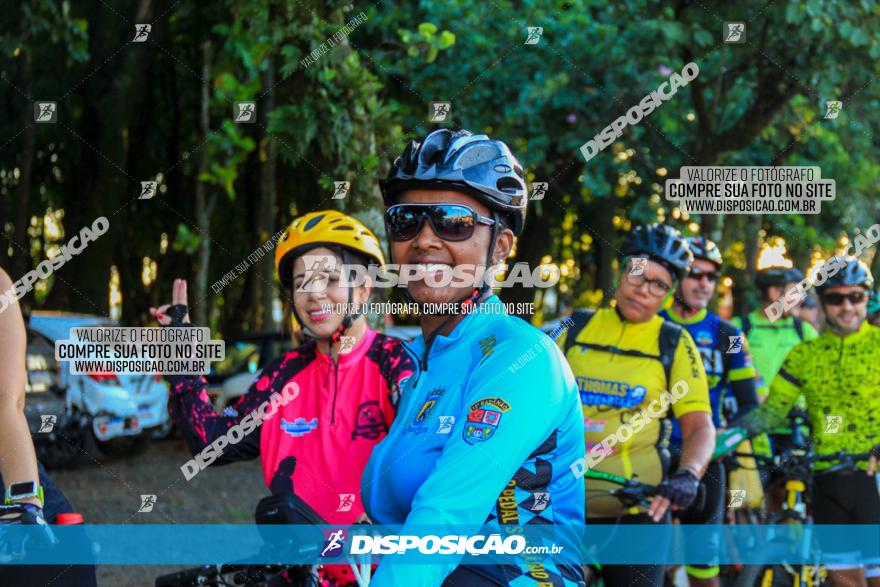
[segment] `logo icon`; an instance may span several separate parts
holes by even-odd
[[[729,337],[729,347],[726,353],[729,354],[738,354],[742,352],[743,346],[743,339],[742,335],[734,335]]]
[[[450,116],[451,114],[451,102],[429,102],[429,120],[432,122],[451,122]]]
[[[151,24],[136,24],[135,26],[136,32],[132,42],[145,42],[148,38],[148,36],[151,31]]]
[[[470,410],[467,417],[467,423],[464,428],[463,433],[464,440],[472,445],[489,439],[495,434],[503,413],[509,410],[510,406],[503,398],[487,398],[478,401],[470,406]]]
[[[319,558],[334,558],[342,554],[345,538],[345,533],[341,529],[334,532],[330,533],[325,542]]]
[[[354,348],[356,340],[355,336],[340,336],[340,343],[339,354],[348,354]]]
[[[537,492],[533,494],[533,505],[529,508],[533,511],[543,511],[549,504],[549,493],[545,492]]]
[[[34,109],[36,123],[57,123],[57,102],[35,102]]]
[[[142,190],[138,199],[152,199],[156,192],[157,182],[153,181],[141,181]]]
[[[544,197],[549,186],[549,182],[533,182],[531,185],[532,191],[531,195],[529,199],[535,201],[543,200]]]
[[[729,489],[730,498],[727,508],[737,508],[742,507],[745,501],[746,493],[745,489]]]
[[[305,254],[303,257],[305,268],[302,281],[297,288],[297,292],[321,292],[326,290],[329,279],[329,274],[336,270],[337,258],[335,255],[311,255]]]
[[[451,431],[455,423],[455,416],[439,416],[439,421],[440,423],[436,433],[441,434],[449,434]]]
[[[745,43],[746,35],[745,22],[724,22],[724,43],[731,44],[740,44]]]
[[[381,434],[386,433],[388,429],[383,412],[377,400],[371,400],[361,404],[358,408],[356,417],[355,428],[352,434],[352,441],[361,436],[370,440],[375,440],[379,438]]]
[[[52,432],[54,428],[57,421],[57,415],[40,415],[41,423],[37,433],[48,433]]]
[[[407,428],[407,432],[414,433],[421,433],[427,431],[427,427],[423,425],[434,408],[437,402],[446,389],[442,387],[438,387],[433,389],[428,393],[424,402],[415,417]]]
[[[288,422],[282,417],[280,425],[283,431],[295,437],[300,437],[316,429],[318,425],[318,418],[316,417],[310,421],[306,421],[305,418],[299,417],[292,422]]]
[[[252,124],[256,122],[256,103],[252,101],[246,102],[234,102],[234,122],[238,124],[244,123],[245,124]]]
[[[345,512],[350,511],[354,503],[355,498],[354,494],[338,494],[340,499],[340,503],[336,511],[339,512]]]
[[[647,266],[648,257],[635,257],[631,259],[630,274],[634,276],[644,275],[645,270]]]
[[[527,38],[524,44],[527,45],[531,45],[538,44],[541,38],[543,31],[543,27],[527,27]]]
[[[842,101],[826,101],[826,112],[823,119],[836,119],[838,116],[842,108]]]
[[[331,199],[343,199],[347,194],[350,188],[350,182],[346,181],[334,181],[335,190]]]
[[[156,502],[156,495],[146,494],[140,495],[141,499],[141,504],[138,510],[138,513],[148,513],[152,511]]]
[[[826,415],[826,423],[824,433],[829,434],[835,434],[841,431],[843,421],[843,417],[838,415]]]

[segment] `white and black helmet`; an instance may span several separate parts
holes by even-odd
[[[388,177],[380,182],[380,187],[386,207],[394,205],[399,194],[408,189],[418,188],[451,189],[458,190],[473,196],[503,217],[511,230],[519,236],[526,216],[527,190],[523,168],[504,142],[490,139],[486,134],[475,135],[466,130],[452,131],[445,128],[430,133],[421,142],[411,141],[401,156],[396,158]]]
[[[874,279],[870,270],[866,264],[860,260],[854,257],[837,256],[836,263],[839,269],[835,274],[827,278],[824,283],[815,285],[820,294],[825,290],[832,287],[845,286],[862,286],[868,290],[873,289],[874,283]]]

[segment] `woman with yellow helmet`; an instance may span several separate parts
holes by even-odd
[[[398,340],[370,329],[362,312],[335,311],[338,305],[365,303],[370,296],[370,281],[354,288],[340,281],[340,264],[385,264],[378,238],[357,219],[334,210],[304,214],[291,223],[276,247],[275,261],[278,277],[288,295],[292,314],[308,338],[305,343],[267,365],[245,396],[218,416],[205,393],[207,382],[200,376],[170,376],[169,411],[195,456],[277,394],[290,399],[262,421],[259,432],[245,435],[240,442],[229,444],[214,462],[220,464],[261,457],[266,486],[276,495],[295,494],[328,524],[352,524],[364,514],[360,488],[361,475],[374,446],[385,437],[397,410],[400,386],[413,372],[415,365]],[[180,278],[174,284],[173,305],[149,310],[162,325],[187,325],[186,282]],[[354,579],[347,567],[338,566],[326,572],[340,585]]]

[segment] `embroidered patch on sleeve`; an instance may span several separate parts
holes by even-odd
[[[503,413],[510,409],[510,405],[502,398],[488,398],[482,399],[471,405],[463,431],[463,439],[470,444],[486,441],[494,435],[500,423]]]

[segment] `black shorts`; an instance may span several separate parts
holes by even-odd
[[[880,524],[880,496],[876,478],[868,476],[866,472],[860,470],[855,472],[837,473],[814,476],[812,491],[812,504],[814,523],[819,524]]]
[[[692,507],[682,512],[674,514],[682,524],[695,525],[722,525],[726,506],[726,471],[724,465],[719,461],[711,461],[700,483],[705,487],[705,500],[701,508]],[[704,564],[688,564],[686,568],[689,574],[696,576],[715,576],[718,571],[717,564],[712,565]],[[713,533],[708,539],[708,546],[715,552],[720,551],[721,543],[721,533]],[[691,542],[685,541],[685,555],[690,555],[688,546]],[[699,550],[704,553],[707,545],[701,545]]]

